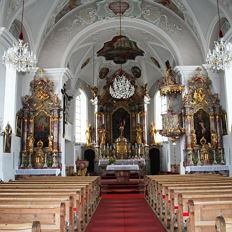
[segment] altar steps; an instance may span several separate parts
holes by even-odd
[[[102,179],[101,182],[101,193],[106,194],[110,194],[115,193],[119,194],[120,193],[143,193],[144,191],[144,183],[143,179],[131,179],[127,182],[124,182],[122,183],[116,180],[116,178],[112,179]]]

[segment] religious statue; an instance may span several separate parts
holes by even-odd
[[[201,161],[202,159],[203,164],[208,164],[209,162],[209,151],[208,151],[206,142],[207,142],[205,138],[203,136],[201,140],[200,141],[200,142],[202,146],[200,151],[201,157]]]
[[[12,129],[9,123],[8,123],[5,128],[4,133],[4,143],[3,152],[6,153],[11,153],[11,145],[12,133]]]
[[[152,122],[150,126],[150,131],[149,129],[150,135],[150,145],[152,145],[156,144],[155,138],[156,136],[157,131],[153,122]]]
[[[52,153],[53,149],[53,136],[51,135],[48,136],[48,142],[49,140],[48,145],[48,149],[49,153]]]
[[[194,129],[192,130],[191,131],[191,147],[194,148],[195,147],[197,143],[197,139],[196,134]]]
[[[85,163],[83,162],[82,161],[79,165],[78,171],[77,172],[77,176],[86,176],[87,174],[87,167]]]
[[[194,102],[195,104],[202,103],[205,98],[205,94],[202,88],[198,88],[200,89],[196,89],[194,92],[193,96]]]
[[[35,167],[38,168],[42,168],[44,164],[44,154],[43,147],[43,143],[40,139],[37,143],[37,148],[35,156]]]
[[[98,92],[98,88],[95,86],[90,86],[90,89],[94,100],[97,96]]]
[[[93,129],[90,123],[88,127],[89,128],[87,128],[85,133],[86,139],[86,145],[89,146],[93,143]]]
[[[211,144],[213,148],[216,148],[218,143],[218,136],[216,132],[215,131],[211,131]]]
[[[143,130],[141,125],[139,124],[138,123],[136,130],[136,143],[138,144],[142,144],[143,142]]]
[[[105,145],[106,141],[106,133],[104,125],[102,125],[101,128],[98,129],[99,143],[101,145]]]
[[[176,84],[175,72],[173,70],[169,62],[170,61],[167,61],[165,62],[166,66],[166,71],[164,77],[164,84],[167,85],[172,85]]]
[[[119,126],[120,133],[120,137],[124,137],[124,131],[125,121],[124,121],[120,123],[120,128]]]
[[[27,135],[26,143],[27,151],[29,154],[33,153],[34,142],[34,138],[32,133],[29,133],[28,137]]]
[[[149,93],[148,86],[147,82],[143,87],[143,95],[149,98],[150,98]]]

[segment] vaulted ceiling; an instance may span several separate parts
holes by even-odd
[[[110,3],[119,1],[113,0],[25,0],[24,29],[25,36],[33,50],[37,53],[40,67],[49,68],[69,67],[73,74],[76,80],[80,79],[89,84],[102,85],[105,81],[98,78],[98,73],[102,67],[106,67],[110,70],[109,75],[116,71],[120,66],[110,61],[106,61],[104,57],[98,57],[95,52],[102,48],[105,42],[111,40],[114,36],[119,34],[119,17],[115,15],[109,7]],[[218,20],[216,0],[120,0],[129,4],[129,6],[122,18],[122,34],[136,42],[139,47],[145,52],[145,56],[139,56],[134,60],[127,61],[123,66],[126,71],[131,72],[131,67],[136,66],[142,70],[142,76],[137,80],[141,84],[148,83],[149,89],[161,76],[165,69],[165,61],[169,60],[172,66],[179,65],[200,65],[204,62],[206,54],[209,48],[213,46],[213,41],[217,39],[218,31],[217,24]],[[19,24],[22,8],[22,0],[0,0],[0,25],[7,28],[17,37]],[[225,38],[231,36],[232,12],[232,4],[231,0],[219,0],[221,17]]]

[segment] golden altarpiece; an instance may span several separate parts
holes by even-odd
[[[54,83],[47,78],[40,74],[33,79],[30,84],[31,92],[31,96],[27,95],[22,98],[22,103],[23,107],[20,111],[22,116],[23,123],[22,124],[22,131],[21,154],[21,163],[20,168],[59,168],[60,166],[59,156],[60,152],[59,143],[60,127],[59,123],[60,121],[61,103],[59,98],[57,94],[54,94]]]
[[[226,117],[225,113],[222,109],[219,99],[218,94],[213,94],[211,91],[211,81],[205,74],[203,69],[199,67],[196,72],[192,79],[188,81],[188,87],[189,91],[184,97],[183,103],[184,113],[185,134],[186,138],[186,166],[197,165],[205,165],[224,164],[224,159],[223,142],[222,137],[226,132]]]
[[[96,119],[95,132],[95,144],[92,143],[87,146],[94,147],[97,155],[97,159],[107,158],[120,159],[129,159],[137,157],[140,158],[145,157],[147,140],[146,139],[147,117],[146,106],[150,99],[148,95],[147,85],[141,86],[136,84],[135,77],[123,70],[119,69],[109,77],[106,77],[106,83],[101,92],[95,87],[91,87],[92,95],[93,95],[92,102],[95,106]],[[125,99],[115,99],[110,95],[109,88],[118,72],[122,72],[135,88],[135,92],[132,97]]]

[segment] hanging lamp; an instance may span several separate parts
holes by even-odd
[[[20,27],[20,32],[18,41],[13,44],[13,47],[8,48],[8,49],[4,54],[2,58],[3,63],[6,65],[8,64],[13,66],[18,72],[27,72],[36,71],[36,66],[37,60],[35,54],[34,55],[32,51],[30,51],[28,43],[24,43],[23,28],[24,6],[24,0],[22,0],[22,13]]]

